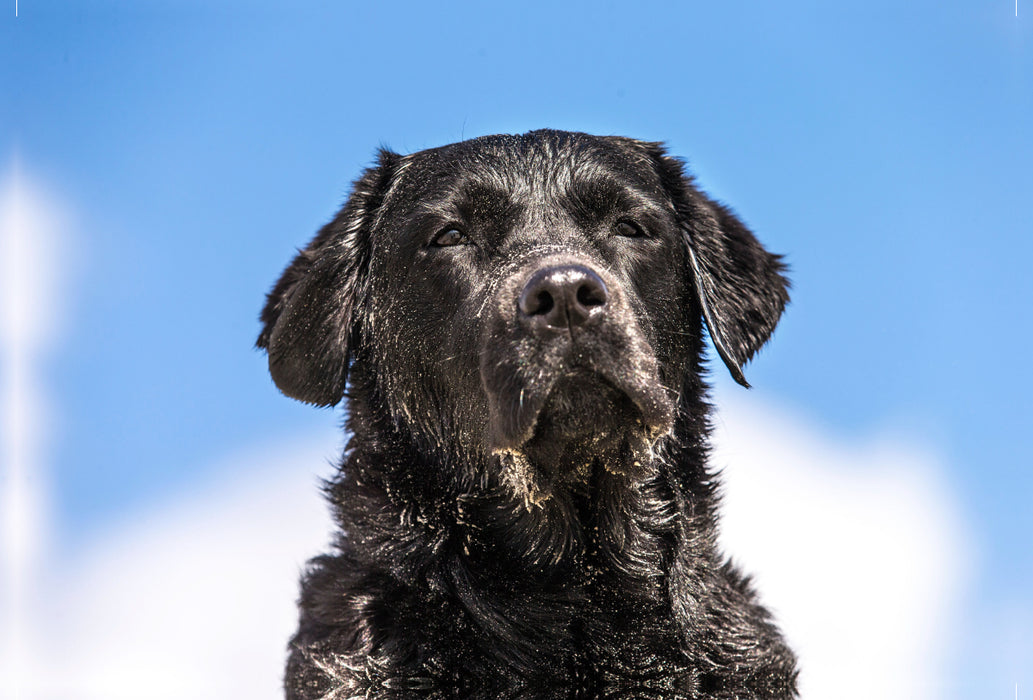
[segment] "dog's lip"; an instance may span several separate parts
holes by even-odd
[[[492,406],[494,428],[491,448],[494,453],[520,449],[533,438],[542,410],[555,390],[557,384],[566,379],[588,378],[603,382],[626,396],[637,409],[640,423],[651,440],[671,430],[674,418],[674,405],[667,396],[666,390],[656,381],[637,373],[627,378],[619,378],[595,369],[574,366],[553,375],[546,387],[527,397],[521,388],[517,405],[506,412],[506,406]]]

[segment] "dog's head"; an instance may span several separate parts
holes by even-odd
[[[531,497],[584,476],[589,465],[601,463],[612,471],[632,473],[643,465],[656,441],[672,430],[687,374],[698,370],[703,323],[734,379],[745,385],[741,367],[767,341],[788,299],[784,267],[728,209],[708,199],[658,143],[538,130],[525,135],[484,137],[402,157],[388,151],[360,178],[344,208],[293,261],[267,299],[258,345],[268,350],[271,375],[285,394],[318,405],[335,405],[344,396],[350,368],[361,374],[363,397],[378,404],[424,449],[474,458],[497,458],[505,465],[515,487]]]

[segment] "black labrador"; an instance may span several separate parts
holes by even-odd
[[[735,380],[746,386],[741,367],[767,341],[788,301],[785,268],[730,210],[706,197],[659,143],[541,129],[527,134],[484,137],[404,156],[387,151],[361,176],[345,206],[294,259],[266,300],[258,346],[267,350],[272,378],[286,395],[323,407],[347,400],[349,441],[339,474],[326,487],[340,531],[334,551],[312,561],[302,583],[300,627],[291,643],[285,684],[288,698],[795,698],[796,661],[744,576],[727,562],[716,546],[716,483],[707,465],[709,423],[704,367],[704,327]]]

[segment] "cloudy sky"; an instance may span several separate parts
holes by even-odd
[[[807,698],[1033,698],[1033,377],[1024,356],[1033,339],[1033,128],[1033,8],[1012,2],[666,3],[388,3],[138,2],[44,3],[11,0],[0,25],[0,698],[276,698],[299,569],[327,540],[327,517],[315,487],[341,449],[340,413],[300,405],[277,393],[253,344],[262,298],[292,254],[332,215],[379,144],[405,153],[483,134],[550,127],[662,140],[689,162],[704,188],[730,205],[793,267],[794,301],[770,345],[746,371],[755,390],[741,390],[715,366],[719,465],[727,485],[723,545],[756,579],[803,661],[803,687]]]

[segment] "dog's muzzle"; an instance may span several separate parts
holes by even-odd
[[[619,282],[604,268],[577,254],[543,256],[521,265],[498,283],[489,302],[492,313],[487,321],[481,356],[481,378],[490,406],[489,448],[496,451],[522,450],[532,440],[546,439],[560,446],[566,440],[575,449],[621,439],[630,431],[651,441],[670,430],[674,413],[673,401],[661,383],[655,353],[643,335]]]

